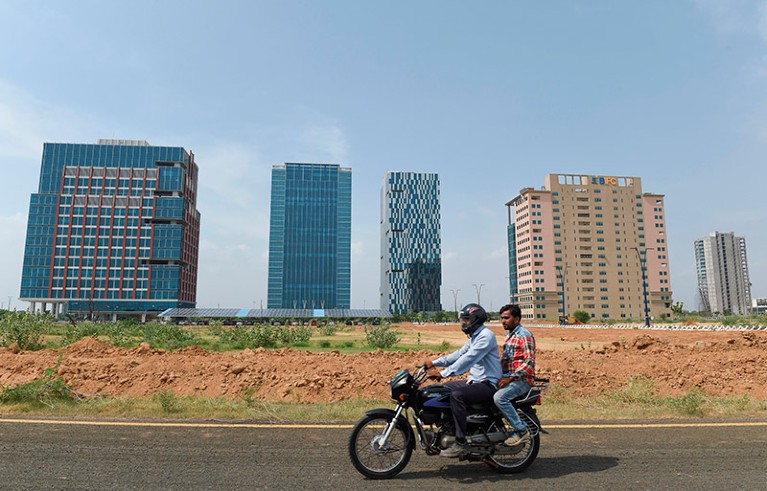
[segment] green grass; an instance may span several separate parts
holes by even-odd
[[[167,392],[160,392],[149,398],[135,397],[95,398],[82,401],[70,401],[58,400],[44,406],[21,403],[0,405],[0,411],[4,414],[57,417],[68,417],[178,419],[195,419],[244,420],[262,422],[352,422],[360,418],[367,410],[378,407],[393,407],[392,401],[358,400],[310,404],[269,402],[242,395],[236,399],[180,396]]]
[[[767,417],[767,401],[754,399],[746,395],[723,397],[716,397],[707,395],[698,389],[674,396],[657,394],[652,380],[642,377],[634,377],[626,382],[620,389],[585,398],[574,398],[567,389],[552,386],[544,396],[543,403],[540,407],[540,414],[543,419],[564,420],[598,420],[688,418],[704,418]]]
[[[146,341],[151,347],[172,351],[191,346],[213,351],[227,352],[259,347],[272,348],[288,347],[316,351],[338,351],[343,354],[354,354],[381,349],[387,351],[429,350],[440,352],[451,351],[459,347],[444,340],[425,342],[420,332],[399,332],[394,325],[384,324],[376,326],[349,326],[341,324],[310,326],[273,326],[269,324],[260,324],[245,326],[224,326],[218,323],[196,326],[183,326],[153,322],[142,324],[132,320],[124,320],[117,322],[58,322],[49,316],[20,313],[7,313],[0,318],[0,346],[8,346],[14,342],[23,350],[34,350],[44,348],[58,348],[70,345],[85,337],[95,337],[114,346],[132,348]]]

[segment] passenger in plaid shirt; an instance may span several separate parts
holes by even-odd
[[[512,426],[512,434],[503,442],[507,445],[512,446],[528,440],[530,436],[527,427],[520,419],[511,402],[514,398],[527,393],[531,388],[535,374],[535,341],[533,335],[520,324],[522,314],[518,305],[504,305],[500,310],[501,321],[507,333],[502,350],[501,364],[503,374],[497,385],[498,389],[494,395],[494,402]]]

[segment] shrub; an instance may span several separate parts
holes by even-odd
[[[306,344],[312,338],[312,328],[304,326],[293,327],[281,326],[276,330],[276,338],[282,343],[287,345],[294,344]]]
[[[325,336],[333,336],[337,333],[338,329],[338,325],[328,323],[328,324],[323,325],[319,326],[319,330],[322,335]]]
[[[655,402],[655,385],[653,380],[641,375],[637,375],[631,377],[624,382],[623,387],[615,393],[615,398],[622,402],[628,403],[649,404]]]
[[[141,336],[142,340],[148,342],[152,347],[170,350],[175,350],[193,345],[200,344],[201,340],[192,333],[180,326],[173,324],[164,325],[156,322],[151,322],[137,328],[142,330]]]
[[[252,327],[246,326],[237,326],[227,327],[215,326],[211,327],[211,333],[219,338],[219,342],[233,349],[256,348],[260,347],[273,348],[283,345],[301,345],[305,346],[312,337],[313,331],[311,327],[303,326],[297,327],[283,326],[257,325]]]
[[[135,338],[143,336],[143,330],[142,326],[135,322],[125,321],[110,323],[105,325],[103,331],[108,337],[111,344],[115,346],[121,346],[126,347],[132,344]]]
[[[705,401],[705,397],[703,393],[700,389],[695,389],[695,390],[688,392],[681,396],[669,399],[667,402],[669,406],[679,413],[685,416],[693,416],[700,417],[704,416],[703,405]]]
[[[371,328],[365,327],[366,342],[370,347],[383,349],[390,348],[396,345],[401,339],[398,332],[390,329],[389,326],[382,325]]]
[[[60,342],[61,346],[67,346],[85,337],[96,337],[103,334],[105,330],[103,325],[91,322],[81,322],[74,325],[68,324],[61,338]]]
[[[174,393],[170,391],[162,391],[154,394],[152,398],[155,402],[159,403],[164,413],[168,414],[180,411],[179,410],[179,403],[178,399]]]
[[[236,326],[233,330],[234,342],[244,348],[255,348],[259,347],[272,348],[278,346],[277,331],[276,326],[264,325],[258,325],[250,328],[242,326]]]
[[[7,347],[15,342],[21,350],[32,350],[42,348],[42,334],[52,327],[53,319],[50,315],[44,314],[34,314],[21,311],[19,312],[9,312],[4,315],[0,321],[0,345]]]
[[[589,313],[584,311],[578,310],[573,313],[573,317],[578,321],[585,324],[586,323],[590,322],[591,318],[590,314]]]
[[[54,377],[58,364],[54,367],[45,369],[42,375],[28,383],[4,388],[0,394],[0,403],[9,404],[27,403],[36,406],[40,406],[44,405],[50,407],[54,401],[71,401],[77,398],[73,390],[59,377]]]

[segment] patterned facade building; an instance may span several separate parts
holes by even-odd
[[[739,315],[748,314],[753,307],[752,302],[748,269],[745,238],[736,236],[732,233],[724,233],[714,232],[708,236],[694,242],[696,263],[698,291],[701,304],[701,310],[723,313],[728,312]]]
[[[382,189],[381,202],[381,309],[396,314],[441,310],[441,249],[439,179],[438,174],[428,174],[408,172],[387,172]]]
[[[20,296],[21,300],[30,302],[30,311],[40,309],[56,314],[67,311],[88,314],[92,317],[121,313],[156,313],[172,307],[195,307],[196,294],[200,216],[196,207],[198,171],[193,154],[180,147],[156,147],[144,141],[120,140],[100,140],[98,144],[44,143],[38,192],[31,196]]]
[[[670,315],[672,299],[663,195],[642,192],[641,178],[549,174],[542,189],[524,188],[517,197],[508,202],[508,237],[510,292],[511,301],[519,303],[526,319],[559,321],[561,316],[570,317],[576,311],[585,311],[596,319],[639,319]]]
[[[351,169],[330,164],[286,163],[272,167],[268,288],[268,308],[309,309],[350,309],[351,274]]]

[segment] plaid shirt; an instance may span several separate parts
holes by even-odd
[[[502,352],[501,365],[504,377],[512,376],[526,381],[532,386],[535,373],[535,341],[533,335],[526,329],[522,325],[518,325],[513,331],[507,334],[504,343]]]

